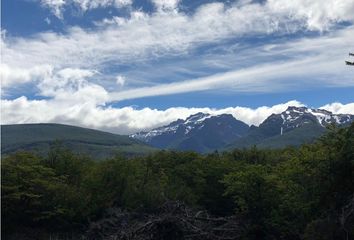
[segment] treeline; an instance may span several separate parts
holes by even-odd
[[[101,219],[108,209],[117,208],[128,211],[152,212],[168,201],[179,201],[194,209],[207,210],[212,216],[236,216],[242,224],[242,236],[238,239],[313,239],[354,239],[354,124],[347,128],[337,128],[332,126],[328,133],[315,143],[296,148],[287,148],[279,150],[262,150],[255,148],[203,155],[192,152],[161,151],[148,156],[127,159],[118,156],[104,161],[97,161],[84,156],[79,156],[54,144],[47,157],[43,158],[27,152],[20,152],[2,159],[1,167],[2,235],[3,239],[9,239],[23,232],[68,233],[84,233],[89,223]]]

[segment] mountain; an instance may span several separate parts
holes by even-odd
[[[257,127],[255,126],[248,127],[248,125],[236,119],[231,114],[225,114],[214,116],[204,113],[198,113],[190,116],[185,120],[179,119],[167,125],[149,131],[137,133],[129,136],[147,143],[152,146],[163,149],[190,150],[201,152],[208,152],[216,150],[249,147],[255,145],[264,148],[279,148],[287,146],[298,146],[304,143],[312,142],[324,133],[328,124],[335,124],[341,126],[349,125],[354,119],[354,115],[344,114],[334,114],[328,111],[320,109],[313,109],[305,107],[296,107],[290,106],[283,112],[279,114],[272,114]]]
[[[128,137],[91,129],[59,124],[18,124],[14,125],[1,125],[1,154],[4,155],[15,152],[19,150],[24,150],[35,151],[42,155],[47,153],[51,145],[57,141],[63,145],[76,153],[86,154],[99,159],[113,156],[114,154],[133,155],[139,155],[153,151],[154,149],[139,141]]]
[[[261,147],[265,147],[276,148],[290,145],[294,146],[298,146],[304,143],[311,142],[313,141],[324,133],[328,124],[335,124],[341,126],[345,126],[354,121],[354,115],[344,114],[334,114],[328,111],[320,109],[312,109],[304,107],[294,107],[289,107],[283,112],[279,114],[273,114],[258,126],[260,127],[251,126],[250,130],[247,135],[231,144],[227,147],[228,149],[233,148],[248,147],[254,145]]]
[[[225,114],[214,116],[203,113],[198,113],[188,117],[186,120],[179,119],[165,126],[154,129],[150,131],[133,134],[131,137],[145,142],[157,148],[183,150],[192,150],[200,152],[210,152],[219,149],[243,136],[248,132],[249,126],[241,121],[237,120],[230,114]]]
[[[165,126],[148,131],[134,134],[129,137],[85,128],[58,124],[33,124],[1,125],[1,140],[2,156],[20,150],[26,150],[35,151],[42,155],[47,153],[51,145],[58,141],[64,146],[78,153],[86,154],[100,159],[112,156],[116,154],[129,155],[138,155],[154,151],[154,147],[162,149],[191,150],[204,153],[219,150],[248,147],[255,145],[264,148],[278,148],[290,145],[296,146],[313,141],[324,133],[328,124],[336,124],[343,127],[354,121],[354,115],[344,114],[334,114],[325,110],[302,107],[288,107],[285,111],[279,114],[272,114],[257,127],[248,125],[236,119],[231,114],[212,115],[204,113],[199,113],[189,116],[186,120],[179,119]]]

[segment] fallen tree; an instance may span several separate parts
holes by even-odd
[[[134,212],[121,211],[120,209],[110,209],[104,218],[96,222],[91,223],[89,229],[86,234],[85,239],[90,240],[96,239],[109,240],[149,240],[156,239],[177,240],[182,239],[209,240],[228,240],[239,239],[242,229],[238,220],[236,217],[212,217],[205,211],[195,211],[187,207],[182,202],[166,202],[162,207],[149,214],[138,211]]]

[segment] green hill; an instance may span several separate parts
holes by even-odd
[[[154,151],[154,149],[147,145],[135,139],[132,139],[127,136],[118,135],[101,131],[73,126],[58,124],[48,124],[27,124],[5,125],[1,125],[1,153],[4,155],[15,152],[19,150],[24,150],[37,152],[42,155],[47,153],[51,145],[55,144],[57,142],[76,153],[88,155],[100,159],[112,156],[116,154],[121,154],[126,156],[139,155]]]

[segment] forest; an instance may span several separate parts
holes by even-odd
[[[129,157],[117,156],[103,160],[96,160],[84,155],[78,155],[62,147],[59,143],[53,144],[47,156],[42,157],[30,152],[18,152],[4,157],[1,163],[2,239],[241,239],[245,240],[262,239],[302,239],[307,240],[354,239],[354,124],[346,128],[330,126],[326,134],[314,143],[303,145],[297,148],[291,147],[280,149],[258,149],[254,147],[204,155],[192,152],[160,151],[145,156]]]

